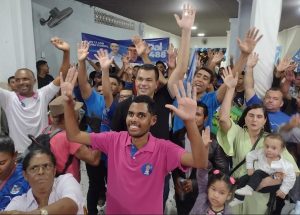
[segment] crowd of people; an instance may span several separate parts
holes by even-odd
[[[262,37],[258,29],[251,27],[243,39],[238,39],[240,57],[226,67],[219,67],[225,53],[211,50],[198,54],[197,66],[191,83],[185,79],[189,61],[191,33],[196,11],[186,3],[181,16],[175,15],[176,22],[181,30],[180,48],[176,49],[171,44],[168,50],[168,62],[151,62],[149,55],[151,50],[147,43],[138,37],[133,37],[133,44],[128,49],[128,54],[122,57],[118,53],[118,44],[111,43],[111,53],[101,49],[95,55],[97,63],[88,58],[90,44],[86,41],[79,42],[77,48],[77,65],[70,65],[70,46],[65,40],[55,37],[50,40],[53,46],[64,53],[58,77],[50,76],[47,61],[41,60],[36,62],[37,76],[28,68],[20,68],[7,80],[11,90],[0,89],[1,123],[0,148],[0,214],[98,214],[98,206],[105,206],[105,214],[163,214],[169,193],[169,182],[172,178],[174,183],[177,214],[280,214],[286,200],[300,205],[300,193],[297,189],[300,155],[300,75],[294,72],[297,64],[286,56],[274,67],[274,77],[272,86],[261,99],[254,90],[253,70],[259,60],[259,55],[253,51]],[[80,185],[80,160],[86,163],[89,185],[87,196],[83,196]],[[133,53],[145,63],[138,65],[131,63]],[[86,61],[96,70],[88,75]],[[33,89],[38,81],[38,90]]]

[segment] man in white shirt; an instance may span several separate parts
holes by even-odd
[[[9,133],[15,144],[16,150],[20,153],[24,152],[31,142],[27,135],[29,134],[36,136],[40,134],[44,128],[48,126],[47,108],[49,103],[51,100],[59,90],[60,80],[58,75],[49,85],[39,89],[35,92],[33,88],[36,82],[33,72],[30,69],[24,68],[16,70],[15,77],[17,91],[13,92],[0,88],[0,105],[4,110],[7,117],[10,134]],[[63,74],[67,73],[70,64],[69,59],[70,48],[68,43],[56,37],[51,39],[51,43],[57,48],[63,51],[63,62],[60,70]]]

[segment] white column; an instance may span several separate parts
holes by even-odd
[[[250,21],[251,26],[255,26],[260,30],[260,34],[263,34],[263,37],[256,47],[255,52],[259,53],[259,61],[257,65],[254,69],[255,90],[262,98],[266,91],[271,87],[273,76],[273,72],[275,55],[278,33],[281,15],[282,7],[282,0],[254,0],[252,6],[251,23]]]
[[[0,82],[7,82],[7,77],[14,75],[15,71],[19,68],[25,67],[30,69],[35,73],[35,50],[33,30],[32,13],[31,0],[1,0],[0,15],[0,27],[1,31],[0,44]]]
[[[230,55],[232,55],[234,59],[234,61],[238,58],[239,54],[239,50],[237,46],[237,39],[239,35],[239,22],[238,18],[231,18],[229,19],[230,25],[230,34],[227,34],[227,37],[230,36],[229,41],[229,47],[227,47],[227,60],[226,60],[228,65],[229,65],[229,61]]]

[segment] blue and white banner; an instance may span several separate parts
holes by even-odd
[[[89,52],[89,56],[87,56],[91,59],[95,59],[94,55],[100,48],[108,50],[109,53],[113,52],[112,51],[113,44],[114,44],[119,47],[118,48],[117,53],[114,54],[114,56],[118,56],[120,57],[129,54],[130,46],[134,44],[132,42],[130,39],[124,40],[116,40],[99,36],[83,33],[82,34],[82,40],[84,41],[88,41],[90,44]],[[151,51],[149,55],[150,58],[153,63],[160,61],[167,62],[167,52],[169,45],[169,38],[156,38],[152,39],[144,39],[151,47]],[[137,63],[142,63],[142,62],[141,58],[137,57],[136,52],[135,54],[131,54],[132,57],[132,62]]]
[[[296,72],[299,73],[300,73],[300,49],[298,49],[298,50],[295,55],[294,55],[292,59],[293,59],[294,62],[297,62],[298,66]]]

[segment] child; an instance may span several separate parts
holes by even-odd
[[[208,176],[208,169],[197,169],[197,179],[199,195],[198,196],[194,206],[189,214],[200,214],[217,215],[230,214],[227,206],[226,205],[226,201],[230,200],[234,187],[235,181],[233,177],[229,177],[218,170],[214,170],[210,176]],[[208,154],[210,139],[210,129],[206,128],[202,133],[202,139]],[[208,160],[207,156],[206,158],[202,158]]]
[[[264,178],[270,176],[276,178],[279,174],[283,178],[282,185],[269,186],[266,190],[268,192],[272,192],[272,190],[276,189],[276,196],[284,199],[290,190],[294,185],[296,178],[293,166],[290,162],[286,160],[281,157],[281,152],[285,149],[285,144],[283,140],[279,134],[271,134],[267,135],[264,141],[264,148],[256,150],[251,151],[247,154],[246,159],[246,167],[248,171],[248,175],[245,175],[240,178],[240,182],[238,188],[235,192],[235,198],[229,205],[233,207],[234,206],[242,203],[246,195],[251,195],[256,189]],[[254,161],[256,162],[254,171]]]

